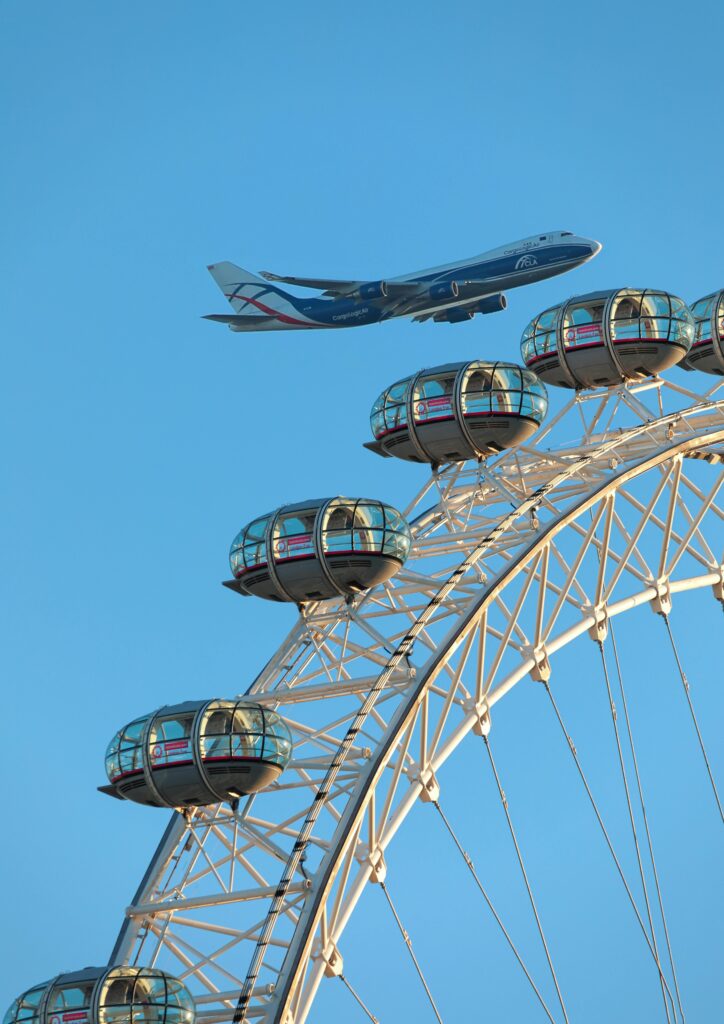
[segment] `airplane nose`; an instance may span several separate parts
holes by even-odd
[[[591,256],[594,257],[601,251],[603,247],[601,243],[595,240],[589,240],[591,248]]]

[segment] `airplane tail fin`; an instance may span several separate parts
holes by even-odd
[[[236,314],[259,316],[261,312],[273,316],[294,310],[293,298],[290,294],[228,261],[208,265],[208,270],[227,299]]]

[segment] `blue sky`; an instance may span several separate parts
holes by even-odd
[[[390,5],[189,3],[5,2],[0,9],[3,246],[2,311],[5,350],[0,407],[5,439],[2,651],[7,685],[2,751],[8,840],[2,845],[5,954],[0,1003],[57,970],[103,961],[164,823],[149,812],[99,797],[104,745],[118,726],[150,707],[192,697],[243,690],[286,634],[294,609],[238,599],[220,586],[231,537],[255,514],[308,495],[371,494],[401,505],[422,482],[422,469],[379,461],[364,450],[370,404],[384,385],[426,364],[492,355],[517,359],[519,333],[532,314],[575,291],[637,283],[671,290],[690,301],[722,285],[722,7],[716,3],[591,5],[523,3],[512,5],[405,3]],[[572,275],[511,294],[507,313],[454,326],[399,322],[342,332],[237,336],[199,318],[225,307],[204,265],[223,259],[287,274],[380,278],[450,261],[535,232],[561,228],[598,238],[605,246],[597,260]],[[663,856],[678,887],[675,914],[698,942],[682,953],[692,1020],[710,1020],[717,995],[713,953],[719,921],[710,911],[715,865],[722,837],[702,824],[682,850],[676,819],[665,818],[666,792],[661,795]],[[564,968],[579,1019],[606,1020],[606,976],[639,1016],[660,1012],[655,993],[613,961],[596,976],[574,958]],[[710,683],[721,619],[701,603],[712,629],[690,646],[691,672]],[[684,750],[682,770],[692,807],[706,804],[703,776]],[[702,686],[711,737],[721,736],[722,700]],[[632,671],[649,672],[651,652],[629,634]],[[603,906],[594,922],[618,946],[620,923]],[[381,986],[379,1016],[389,1020],[397,989],[394,977]],[[473,917],[465,916],[461,941],[470,949],[480,940]],[[524,795],[530,770],[515,760],[509,768]],[[538,834],[541,874],[556,857]],[[560,904],[549,907],[554,931],[567,927]],[[536,735],[521,698],[519,728]],[[426,844],[425,834],[412,831],[405,843]]]

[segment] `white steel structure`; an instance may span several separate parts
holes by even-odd
[[[664,617],[687,590],[710,588],[713,608],[724,600],[723,527],[724,397],[718,397],[719,383],[702,395],[660,379],[576,394],[528,445],[478,463],[452,464],[435,471],[404,470],[426,482],[404,511],[414,534],[410,559],[394,578],[350,603],[334,600],[309,605],[248,692],[280,712],[292,730],[295,745],[292,763],[273,787],[239,802],[174,814],[126,915],[110,962],[156,966],[172,971],[193,991],[203,1024],[248,1020],[292,1024],[314,1019],[312,1010],[319,988],[344,972],[344,931],[368,886],[385,882],[387,850],[418,801],[437,803],[439,769],[463,742],[483,743],[495,719],[495,706],[523,679],[539,681],[554,704],[556,653],[580,637],[610,651],[611,625],[619,615],[646,604]],[[672,962],[666,959],[664,938],[652,925],[649,902],[636,897],[634,910],[660,982],[667,1020],[683,1018]],[[559,1007],[543,1008],[550,1019],[567,1019],[562,999]],[[376,1018],[350,1003],[350,1019]]]

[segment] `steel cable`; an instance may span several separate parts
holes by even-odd
[[[345,976],[343,973],[338,976],[358,1004],[373,1024],[380,1024],[379,1019],[375,1016],[371,1012]]]
[[[392,901],[386,883],[383,881],[380,886],[387,900],[388,904],[396,922],[425,991],[436,1018],[439,1024],[443,1024],[443,1022],[431,992],[412,947],[412,943],[408,933],[404,927]]]
[[[554,1019],[515,945],[493,905],[491,900],[480,880],[469,854],[465,851],[442,809],[438,801],[433,801],[435,807],[439,813],[446,828],[463,858],[477,886],[495,919],[518,962],[539,1001],[551,1024],[555,1024]]]
[[[665,623],[672,649],[681,678],[690,712],[713,792],[722,821],[724,822],[724,814],[708,757],[691,698],[689,683],[683,669],[667,614],[663,612],[662,616]]]
[[[682,1003],[664,907],[663,900],[650,831],[644,798],[642,783],[640,777],[631,724],[629,716],[615,634],[611,623],[611,638],[627,732],[629,742],[644,826],[657,896],[658,903],[674,985],[677,1002],[682,1021],[685,1024],[685,1016]]]
[[[517,857],[533,912],[548,965],[566,1024],[569,1020],[564,1002],[538,911],[525,867],[522,855],[509,811],[507,799],[503,790],[497,770],[488,737],[483,737],[495,779],[502,804],[516,852]]]
[[[602,665],[615,739],[619,764],[626,800],[627,807],[644,899],[647,918],[649,925],[654,954],[659,972],[666,1019],[670,1023],[671,1019],[667,994],[663,981],[663,976],[648,892],[645,873],[642,860],[625,763],[618,727],[617,714],[612,691],[603,643],[600,639],[598,644]],[[674,1014],[674,1021],[677,1021],[676,1010],[672,999],[672,1007]]]
[[[544,680],[543,685],[549,698],[559,724],[569,748],[609,850],[647,945],[657,966],[658,973],[670,999],[671,993],[661,971],[644,923],[632,894],[619,860],[616,854],[582,767],[573,741],[566,729],[557,704],[552,694],[548,682]]]

